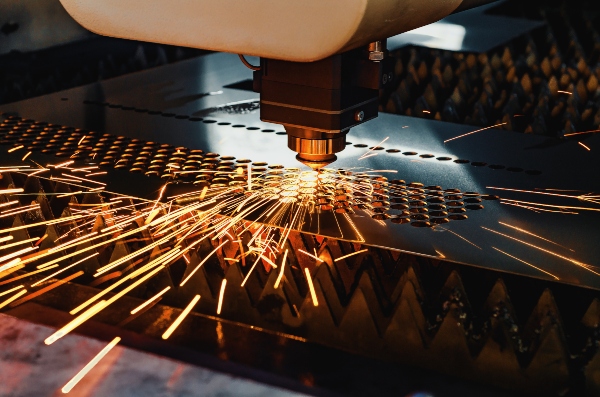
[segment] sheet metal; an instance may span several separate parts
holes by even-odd
[[[214,54],[200,58],[0,107],[2,112],[16,112],[23,117],[107,133],[132,137],[244,158],[289,166],[299,166],[286,144],[287,136],[275,134],[283,131],[281,126],[261,122],[255,104],[259,94],[226,86],[251,79],[251,72],[243,67],[235,55]],[[574,140],[559,140],[490,129],[444,144],[444,140],[475,130],[475,127],[383,114],[379,118],[352,130],[347,137],[351,144],[338,157],[335,167],[394,170],[384,175],[391,179],[400,179],[485,194],[496,194],[504,198],[551,204],[598,207],[575,199],[499,191],[487,188],[491,186],[530,190],[535,188],[572,189],[584,193],[599,192],[598,180],[592,172],[600,166],[600,158],[595,154],[600,142],[596,135],[582,135],[581,140],[593,150],[587,151]],[[498,201],[485,201],[483,210],[467,212],[468,219],[449,223],[433,228],[420,228],[371,219],[363,214],[352,216],[367,245],[384,247],[486,268],[546,279],[600,289],[599,212],[579,210],[577,215],[534,211],[502,204]],[[377,155],[358,161],[359,156],[385,139],[384,149],[400,149],[399,153],[377,151]],[[490,164],[512,167],[513,171],[489,168]],[[488,231],[484,227],[524,241],[519,241]],[[532,234],[510,228],[498,222],[518,227]],[[467,159],[469,163],[455,163],[456,159]],[[101,102],[105,105],[91,104],[83,101]],[[129,107],[149,110],[137,112]],[[366,143],[366,148],[354,147]],[[419,157],[430,153],[434,157]],[[487,166],[476,166],[479,161]]]
[[[525,33],[544,25],[544,22],[521,18],[517,18],[491,14],[490,10],[496,7],[500,3],[497,2],[451,15],[439,21],[414,30],[391,37],[387,40],[388,49],[395,50],[405,46],[412,45],[445,50],[482,53],[489,51]]]

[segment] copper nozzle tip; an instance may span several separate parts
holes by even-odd
[[[296,159],[305,165],[316,171],[317,171],[331,163],[337,160],[337,156],[335,154],[321,155],[297,154]]]

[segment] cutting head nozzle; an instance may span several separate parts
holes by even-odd
[[[347,131],[341,132],[324,132],[307,129],[291,128],[286,128],[288,135],[288,147],[297,153],[296,159],[314,170],[317,170],[337,160],[335,153],[342,151],[345,148],[346,142],[345,138]]]
[[[335,154],[323,155],[296,154],[296,159],[305,165],[316,171],[324,167],[337,160],[337,156]]]

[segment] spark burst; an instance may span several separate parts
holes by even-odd
[[[179,287],[185,286],[208,260],[215,257],[226,257],[225,250],[237,250],[239,254],[224,261],[226,266],[241,262],[243,267],[251,256],[252,261],[242,285],[246,283],[259,265],[269,272],[281,265],[275,287],[282,283],[288,252],[286,243],[292,230],[299,230],[318,223],[319,216],[334,216],[341,237],[360,243],[365,242],[348,215],[365,208],[374,190],[373,181],[378,179],[377,170],[354,174],[348,171],[326,169],[319,172],[280,167],[264,172],[254,172],[251,167],[239,168],[233,173],[233,182],[226,186],[216,184],[167,198],[167,184],[160,189],[156,201],[106,192],[106,183],[92,179],[108,174],[93,166],[77,166],[72,159],[63,163],[36,167],[22,166],[0,168],[0,173],[29,175],[63,184],[68,189],[61,193],[30,192],[8,185],[0,191],[0,217],[26,220],[0,230],[0,250],[6,251],[0,258],[0,284],[10,286],[1,292],[0,308],[21,304],[85,275],[89,276],[91,266],[94,286],[108,284],[93,296],[70,311],[75,318],[44,340],[46,344],[52,344],[101,312],[133,290],[143,285],[181,259],[185,260],[187,269]],[[139,247],[131,252],[112,258],[103,266],[92,266],[106,248],[131,241],[140,241]],[[71,199],[60,218],[43,220],[43,199]],[[156,304],[172,289],[168,286],[129,312],[133,316]],[[166,331],[162,338],[168,338],[200,300],[197,294],[184,311]],[[312,303],[318,305],[314,284],[309,269],[304,268]],[[14,232],[27,233],[41,227],[46,228],[43,235],[15,239]],[[209,254],[190,263],[203,243],[214,247]],[[38,200],[25,205],[11,197],[32,195]],[[222,281],[217,312],[221,313],[226,282]],[[304,253],[320,264],[325,262],[316,254]],[[367,251],[364,249],[337,259],[342,259]],[[18,271],[16,278],[5,277]]]

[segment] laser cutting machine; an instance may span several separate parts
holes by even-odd
[[[76,330],[80,333],[105,341],[121,335],[125,346],[313,395],[410,395],[425,391],[437,397],[460,395],[598,395],[600,391],[600,246],[598,184],[595,172],[600,166],[600,87],[600,13],[585,0],[580,10],[567,0],[558,3],[473,0],[214,1],[60,0],[67,12],[86,29],[102,35],[133,40],[110,42],[136,46],[128,58],[111,53],[92,67],[87,63],[76,72],[54,72],[46,85],[56,87],[58,77],[81,76],[42,96],[27,95],[46,84],[27,75],[19,89],[0,88],[19,101],[0,105],[0,167],[76,162],[79,167],[99,167],[98,174],[78,185],[15,173],[2,175],[0,189],[22,188],[24,196],[0,196],[0,205],[13,201],[42,208],[39,212],[0,213],[0,229],[69,218],[72,207],[115,203],[125,196],[154,201],[184,194],[238,186],[249,191],[304,173],[317,178],[294,160],[342,181],[314,202],[303,223],[289,234],[285,269],[279,254],[275,272],[250,254],[245,263],[237,259],[249,252],[248,239],[222,250],[219,240],[207,239],[188,258],[179,260]],[[143,235],[98,249],[97,255],[83,263],[81,278],[55,281],[53,289],[20,305],[6,304],[0,316],[59,329],[71,320],[69,312],[113,282],[94,279],[92,273],[116,260],[135,267],[127,255],[140,249]],[[166,327],[195,298],[197,304],[168,340],[160,340]],[[15,241],[59,234],[51,225],[14,235]],[[346,179],[369,186],[368,194],[345,189]],[[26,282],[0,278],[0,293]],[[132,316],[132,311],[168,287],[169,291]],[[191,57],[184,47],[215,51]],[[52,250],[54,238],[46,238],[40,248]],[[48,50],[70,62],[68,51]],[[286,226],[261,218],[256,224]],[[101,182],[104,192],[93,193]]]

